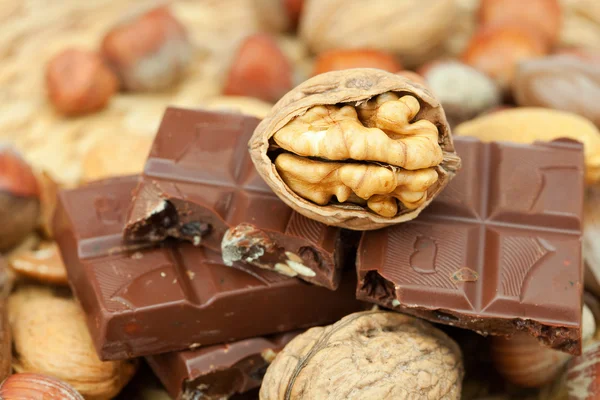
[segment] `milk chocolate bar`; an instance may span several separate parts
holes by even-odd
[[[247,115],[169,108],[165,113],[145,167],[141,182],[135,192],[124,233],[125,240],[132,242],[159,242],[168,237],[178,238],[222,252],[224,261],[228,265],[236,261],[242,261],[258,267],[270,269],[289,276],[296,276],[312,283],[334,289],[338,286],[343,258],[353,243],[353,235],[347,231],[343,238],[340,230],[307,218],[295,212],[276,196],[257,173],[248,153],[247,144],[259,120]]]
[[[581,350],[581,316],[583,281],[582,255],[582,221],[584,186],[583,152],[581,144],[565,140],[529,145],[505,143],[484,143],[472,138],[457,137],[454,142],[463,162],[462,170],[437,199],[414,221],[378,231],[365,232],[358,247],[357,266],[359,280],[358,297],[403,312],[436,322],[474,330],[483,334],[510,335],[525,330],[550,347],[578,355]]]
[[[272,359],[301,331],[297,331],[267,337],[253,338],[227,344],[209,346],[193,350],[167,353],[147,357],[146,360],[172,397],[179,400],[189,399],[208,400],[217,400],[228,398],[234,394],[245,393],[260,386],[264,374]]]
[[[249,267],[241,263],[225,266],[219,253],[203,246],[198,247],[186,242],[173,242],[150,248],[123,243],[122,233],[132,192],[140,181],[140,177],[124,177],[105,180],[60,193],[55,220],[55,234],[68,274],[71,286],[86,313],[89,330],[100,357],[104,360],[130,358],[237,340],[333,322],[362,306],[355,298],[355,274],[352,268],[348,269],[338,290],[334,291],[263,269]]]

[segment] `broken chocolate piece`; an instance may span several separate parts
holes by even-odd
[[[223,252],[225,265],[239,261],[301,279],[334,290],[339,284],[341,267],[345,261],[345,254],[357,241],[340,241],[340,230],[307,218],[295,212],[276,196],[257,173],[248,153],[247,144],[259,120],[247,115],[169,108],[165,114],[148,159],[141,182],[135,191],[124,233],[125,240],[134,243],[163,241],[169,236]]]
[[[580,143],[560,141],[528,145],[508,143],[483,143],[473,138],[456,137],[456,148],[463,161],[463,169],[442,193],[417,219],[405,224],[363,234],[357,257],[357,267],[359,279],[358,298],[436,322],[474,330],[482,334],[511,335],[521,331],[528,332],[550,347],[577,355],[581,350],[581,315],[583,283],[581,250],[584,174],[583,151]]]
[[[91,337],[102,360],[123,359],[185,349],[193,345],[210,345],[330,323],[365,306],[355,299],[356,278],[353,268],[346,268],[339,288],[334,291],[266,270],[235,262],[232,267],[225,266],[219,253],[204,246],[197,247],[187,242],[171,241],[160,246],[143,248],[123,243],[122,235],[132,191],[140,181],[140,177],[123,177],[100,181],[60,193],[54,227],[55,236],[68,272],[70,284],[85,312]]]
[[[206,400],[215,400],[226,399],[235,394],[244,393],[260,386],[264,373],[272,360],[301,330],[272,336],[253,338],[227,344],[202,347],[198,349],[167,353],[146,357],[147,361],[172,397],[179,400],[191,399]]]

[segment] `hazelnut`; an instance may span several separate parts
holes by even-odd
[[[359,230],[374,229],[415,218],[445,186],[460,165],[460,159],[456,156],[443,110],[438,102],[426,88],[399,75],[376,69],[351,69],[324,73],[309,79],[291,91],[276,104],[271,112],[259,125],[249,143],[251,156],[259,173],[281,199],[301,214],[326,224]]]
[[[323,52],[317,57],[314,68],[313,75],[321,74],[325,72],[339,70],[355,68],[376,68],[395,73],[401,70],[402,66],[396,58],[391,54],[380,50],[360,49],[353,49],[345,50],[331,50]]]
[[[452,134],[462,136],[474,136],[485,142],[502,140],[520,143],[533,143],[537,141],[550,141],[561,138],[566,138],[584,143],[584,158],[586,166],[586,182],[590,184],[600,181],[600,132],[596,126],[588,120],[575,114],[562,111],[531,107],[518,107],[492,112],[461,124],[455,127]]]
[[[509,338],[499,337],[491,337],[491,353],[494,364],[499,373],[509,382],[513,384],[525,387],[540,387],[550,382],[559,376],[566,362],[570,359],[570,355],[559,351],[544,347],[534,338],[526,334],[518,334]]]
[[[572,112],[588,119],[600,127],[600,104],[597,99],[600,92],[600,64],[574,55],[555,55],[539,59],[523,61],[517,68],[513,85],[513,94],[516,101],[520,106],[533,106],[549,108]]]
[[[524,26],[514,25],[494,25],[485,27],[476,32],[462,55],[462,61],[486,74],[496,81],[503,90],[509,89],[512,82],[515,70],[518,63],[524,60],[544,56],[548,49],[544,39]]]
[[[0,382],[6,378],[11,372],[12,354],[11,333],[8,319],[7,300],[12,288],[14,280],[14,275],[3,258],[0,255]]]
[[[315,53],[338,49],[359,49],[364,48],[384,50],[400,56],[402,64],[411,68],[438,57],[443,49],[444,42],[451,32],[458,9],[456,0],[405,1],[391,0],[378,0],[374,2],[361,0],[306,0],[300,22],[300,35]]]
[[[493,80],[481,72],[458,61],[446,60],[432,63],[423,67],[419,72],[425,79],[429,87],[439,100],[443,107],[451,127],[473,118],[500,105],[502,98],[500,90]]]
[[[368,311],[348,315],[333,325],[312,328],[292,340],[277,356],[266,372],[260,391],[260,399],[265,400],[282,400],[325,399],[334,400],[351,399],[460,399],[463,374],[463,363],[459,346],[444,333],[427,322],[398,313],[383,311]]]
[[[482,0],[480,4],[479,13],[480,24],[489,26],[490,25],[509,23],[522,24],[535,30],[543,36],[549,45],[553,45],[557,41],[561,26],[562,13],[561,6],[558,0]]]
[[[4,400],[84,400],[82,396],[70,385],[56,378],[46,375],[34,373],[18,373],[7,378],[0,386],[0,398]]]
[[[271,32],[284,32],[290,30],[292,23],[290,19],[291,16],[284,1],[285,0],[252,0],[253,6],[255,7],[256,15],[259,25],[263,30]]]
[[[36,287],[24,286],[11,295],[8,302],[9,317],[14,345],[13,368],[17,373],[28,372],[45,374],[59,378],[70,384],[87,399],[101,400],[114,398],[135,374],[136,362],[127,360],[102,362],[98,357],[87,327],[85,316],[79,305],[74,299],[61,296],[47,287]]]
[[[118,82],[116,76],[106,65],[99,55],[93,52],[75,49],[67,49],[58,54],[49,61],[46,72],[46,83],[48,95],[55,108],[61,113],[67,115],[79,115],[99,110],[105,107],[118,88]]]
[[[131,17],[112,28],[103,39],[100,51],[117,73],[124,89],[134,91],[145,91],[160,90],[168,88],[175,84],[181,77],[191,57],[191,48],[185,28],[164,6]]]
[[[20,275],[46,283],[64,285],[68,284],[66,269],[61,257],[58,247],[56,243],[42,243],[38,249],[24,252],[15,255],[9,259],[9,263],[12,269]]]
[[[0,251],[9,249],[17,244],[36,228],[40,213],[39,190],[37,181],[30,167],[17,151],[5,145],[0,145],[0,227]]]
[[[501,337],[492,337],[490,347],[492,359],[497,370],[509,383],[524,387],[541,387],[557,380],[564,372],[566,363],[573,357],[569,354],[545,347],[536,339],[526,334],[518,334],[509,338]],[[596,324],[594,316],[588,306],[584,305],[582,311],[581,325],[582,329],[582,340],[584,344],[584,349],[593,342],[596,329]]]
[[[234,58],[227,76],[223,91],[223,94],[253,97],[269,102],[275,102],[293,86],[293,75],[292,66],[274,39],[266,34],[256,34],[248,37],[243,41]]]
[[[302,12],[304,5],[304,0],[283,0],[284,7],[287,13],[288,17],[290,21],[290,24],[293,29],[296,29],[298,25]]]

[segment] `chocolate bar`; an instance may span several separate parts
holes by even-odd
[[[169,108],[165,113],[146,164],[142,180],[134,195],[124,234],[126,240],[132,242],[159,242],[168,237],[178,238],[222,252],[226,264],[242,261],[258,267],[270,269],[289,276],[297,276],[311,283],[335,289],[339,283],[341,266],[346,262],[343,258],[353,244],[352,233],[346,232],[343,238],[340,230],[307,218],[295,212],[276,196],[256,172],[247,149],[247,144],[259,120],[253,117],[236,114]]]
[[[132,192],[140,181],[140,177],[123,177],[101,181],[60,193],[54,225],[56,239],[66,266],[71,286],[83,307],[94,344],[102,360],[130,358],[237,340],[333,322],[362,306],[355,298],[356,279],[353,268],[347,269],[338,290],[334,291],[263,269],[249,267],[241,263],[234,263],[232,267],[225,266],[219,253],[203,246],[198,247],[186,242],[166,243],[162,246],[146,248],[123,243],[122,233]]]
[[[146,360],[154,372],[159,378],[171,396],[175,399],[199,399],[210,400],[225,399],[235,394],[243,393],[260,386],[263,377],[269,364],[279,351],[301,331],[296,331],[268,337],[252,338],[232,343],[205,347],[194,350],[166,353],[147,357]]]
[[[519,331],[527,331],[548,346],[574,354],[581,351],[581,315],[583,282],[581,249],[584,182],[583,152],[581,144],[565,140],[529,145],[506,143],[484,143],[472,138],[457,137],[454,142],[463,162],[462,170],[437,199],[414,221],[378,231],[364,232],[357,255],[358,298],[369,301],[435,322],[475,330],[482,334],[511,335]]]

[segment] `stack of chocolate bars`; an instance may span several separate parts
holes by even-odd
[[[72,287],[87,316],[88,327],[101,360],[144,357],[174,398],[187,398],[200,393],[217,398],[257,388],[272,357],[302,329],[331,323],[350,313],[371,307],[373,303],[435,322],[475,330],[483,334],[512,334],[527,331],[551,347],[575,354],[581,351],[581,299],[583,286],[581,248],[584,171],[582,145],[567,141],[534,144],[484,143],[468,138],[455,138],[455,146],[463,161],[463,170],[416,220],[389,228],[360,233],[329,226],[300,215],[283,203],[256,173],[246,146],[259,120],[241,115],[171,108],[166,111],[142,175],[103,180],[61,193],[54,228]]]

